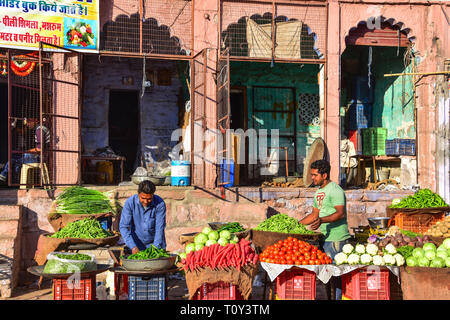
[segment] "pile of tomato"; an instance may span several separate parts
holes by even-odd
[[[259,256],[261,262],[264,262],[277,264],[300,265],[313,265],[332,264],[332,259],[316,247],[306,242],[297,239],[293,237],[289,237],[284,240],[280,240],[276,243],[267,247]]]

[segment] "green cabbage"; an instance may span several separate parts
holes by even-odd
[[[216,231],[211,231],[208,235],[208,239],[211,240],[217,241],[219,238],[219,233]]]
[[[194,243],[190,243],[186,245],[185,249],[185,253],[187,254],[192,251],[195,251],[195,245]]]
[[[425,243],[423,246],[423,250],[426,251],[427,251],[431,250],[436,251],[436,246],[432,243]]]
[[[444,268],[446,265],[446,261],[443,259],[439,257],[437,257],[433,259],[430,264],[430,267],[439,268]]]
[[[194,242],[196,244],[205,244],[208,239],[208,236],[203,233],[199,233],[196,237],[195,235]]]
[[[204,227],[202,231],[203,234],[207,235],[213,230],[209,227]]]
[[[222,246],[226,246],[228,243],[227,239],[222,238],[218,238],[220,239],[216,242]]]
[[[407,266],[414,267],[418,265],[417,259],[412,256],[411,256],[407,258],[406,261]]]
[[[412,253],[413,257],[417,259],[417,261],[420,257],[421,258],[425,256],[425,251],[421,248],[415,248]]]
[[[224,231],[221,231],[219,235],[221,239],[222,238],[223,238],[227,240],[227,241],[231,239],[231,232],[227,230],[222,230]]]
[[[418,259],[418,266],[423,267],[428,267],[430,262],[426,257],[421,257],[419,258]]]
[[[445,259],[446,267],[450,268],[450,256]]]
[[[426,258],[431,261],[431,260],[435,259],[436,255],[436,252],[432,250],[427,250],[429,251],[425,251],[425,258]]]
[[[442,245],[444,245],[444,246],[448,251],[450,248],[450,238],[446,238],[443,242]]]

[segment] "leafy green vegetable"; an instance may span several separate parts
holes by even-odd
[[[433,192],[429,189],[425,188],[418,191],[413,195],[403,198],[400,202],[396,201],[391,204],[390,208],[426,208],[443,207],[447,207],[448,205],[442,198],[441,196]]]
[[[57,207],[56,208],[57,212],[68,214],[90,214],[111,212],[112,208],[110,204],[110,199],[106,195],[99,191],[78,186],[74,186],[66,189],[57,197],[56,202]]]
[[[89,218],[84,219],[75,221],[68,224],[50,237],[55,238],[68,238],[89,239],[106,238],[114,235],[103,229],[99,221]]]
[[[55,256],[62,259],[75,260],[91,260],[91,257],[88,255],[77,253],[75,254],[55,254]]]
[[[220,234],[220,232],[226,230],[232,233],[244,231],[246,229],[238,222],[230,222],[232,223],[228,223],[222,226],[217,230]]]
[[[412,246],[406,245],[408,246],[402,246],[398,248],[397,247],[397,252],[399,253],[406,259],[412,256],[413,251],[415,248],[416,247]]]
[[[260,223],[254,230],[265,231],[285,233],[306,234],[314,234],[314,232],[309,230],[302,224],[298,222],[298,220],[285,214],[276,214]]]
[[[128,256],[127,259],[130,260],[140,260],[157,259],[163,257],[168,257],[170,256],[168,252],[153,245],[150,245],[149,247],[144,250],[134,254]]]
[[[417,233],[407,230],[404,230],[400,229],[400,232],[405,235],[409,237],[417,237],[417,236],[421,237],[424,235]]]

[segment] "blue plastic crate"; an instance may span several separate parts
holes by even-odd
[[[234,185],[235,165],[233,160],[227,160],[223,159],[220,168],[220,183],[228,183],[224,185],[223,186],[224,188],[233,187]]]
[[[416,140],[414,139],[399,139],[399,154],[402,155],[407,155],[412,156],[416,155]]]
[[[385,145],[385,151],[386,155],[389,155],[396,156],[400,155],[400,139],[389,139],[391,140],[386,140]]]
[[[348,111],[349,119],[349,130],[353,130],[352,131],[364,128],[368,128],[372,126],[372,104],[366,103],[360,103],[355,102],[351,103]]]
[[[372,103],[374,100],[374,82],[372,79],[371,84],[369,88],[369,84],[368,77],[363,76],[359,76],[352,79],[352,83],[351,98],[355,100],[356,101],[366,103]]]
[[[161,276],[149,276],[141,277],[128,275],[128,285],[129,289],[128,294],[128,300],[166,300],[167,296],[166,277],[165,275]]]

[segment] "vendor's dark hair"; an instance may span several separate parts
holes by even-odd
[[[155,193],[156,189],[154,183],[148,180],[145,180],[138,184],[138,193],[153,194]]]
[[[326,172],[329,180],[330,174],[330,169],[331,171],[330,163],[326,160],[315,160],[311,165],[311,169],[317,169],[320,174],[325,174]]]

